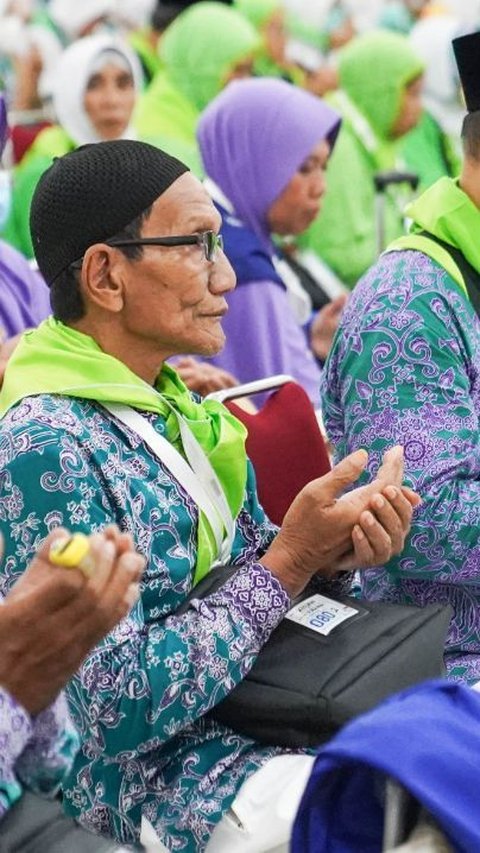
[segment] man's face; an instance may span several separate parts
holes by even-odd
[[[215,262],[208,262],[200,245],[186,245],[177,247],[143,246],[143,258],[133,261],[125,259],[125,296],[122,317],[125,330],[140,343],[153,344],[164,359],[173,354],[189,353],[207,356],[219,353],[225,341],[221,320],[227,310],[225,295],[235,287],[235,275],[223,252],[218,249]],[[154,203],[151,214],[143,225],[141,237],[189,235],[208,230],[219,233],[221,218],[200,182],[189,173],[185,173]]]

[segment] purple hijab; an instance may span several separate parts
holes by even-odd
[[[255,232],[270,252],[272,245],[266,216],[271,204],[281,193],[300,166],[319,142],[326,139],[332,148],[340,127],[340,118],[336,112],[316,96],[282,80],[261,78],[231,82],[211,103],[202,114],[198,127],[197,136],[206,173],[219,187],[232,204],[238,217]]]

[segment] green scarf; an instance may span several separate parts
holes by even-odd
[[[171,407],[182,415],[209,459],[221,483],[234,518],[238,515],[243,502],[246,483],[247,459],[245,449],[246,428],[220,403],[210,400],[196,403],[174,369],[165,363],[153,388],[130,370],[125,364],[102,351],[92,338],[49,317],[36,329],[25,334],[9,361],[0,395],[0,417],[26,396],[42,394],[55,394],[108,403],[121,403],[143,411],[153,412],[165,419],[167,438],[183,454],[177,417]],[[195,578],[196,583],[209,571],[216,556],[215,541],[208,521],[201,512],[198,524],[198,548]]]
[[[443,266],[466,294],[466,289],[461,272],[447,251],[437,244],[418,234],[419,230],[430,233],[461,251],[467,261],[480,273],[480,247],[477,236],[480,231],[480,211],[469,197],[459,186],[457,180],[444,177],[439,180],[406,208],[406,216],[412,220],[411,233],[389,245],[386,251],[401,251],[413,249],[423,252]]]

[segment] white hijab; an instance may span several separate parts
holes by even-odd
[[[460,84],[452,46],[452,39],[467,32],[459,19],[449,15],[439,15],[422,19],[416,23],[411,32],[410,39],[412,46],[425,63],[425,73],[423,101],[426,108],[440,125],[444,132],[459,140],[465,108],[461,103]]]
[[[115,0],[50,0],[48,7],[48,13],[54,22],[64,33],[69,41],[76,39],[80,34],[84,28],[93,23],[95,20],[110,16],[114,12],[115,4]]]
[[[122,63],[126,62],[131,69],[136,94],[140,93],[142,86],[142,73],[140,64],[135,53],[117,36],[105,34],[96,34],[82,38],[66,48],[58,61],[52,95],[55,114],[58,122],[77,145],[101,141],[85,110],[84,99],[89,79],[92,73],[92,68],[101,54],[106,51],[105,64],[112,62],[111,50],[120,55]],[[133,128],[130,124],[121,137],[132,139],[137,137]]]

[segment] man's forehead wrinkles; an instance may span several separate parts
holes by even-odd
[[[218,212],[213,205],[206,203],[193,206],[186,206],[184,217],[182,219],[186,226],[194,226],[198,224],[207,223],[210,225],[215,224],[221,225],[221,218]]]

